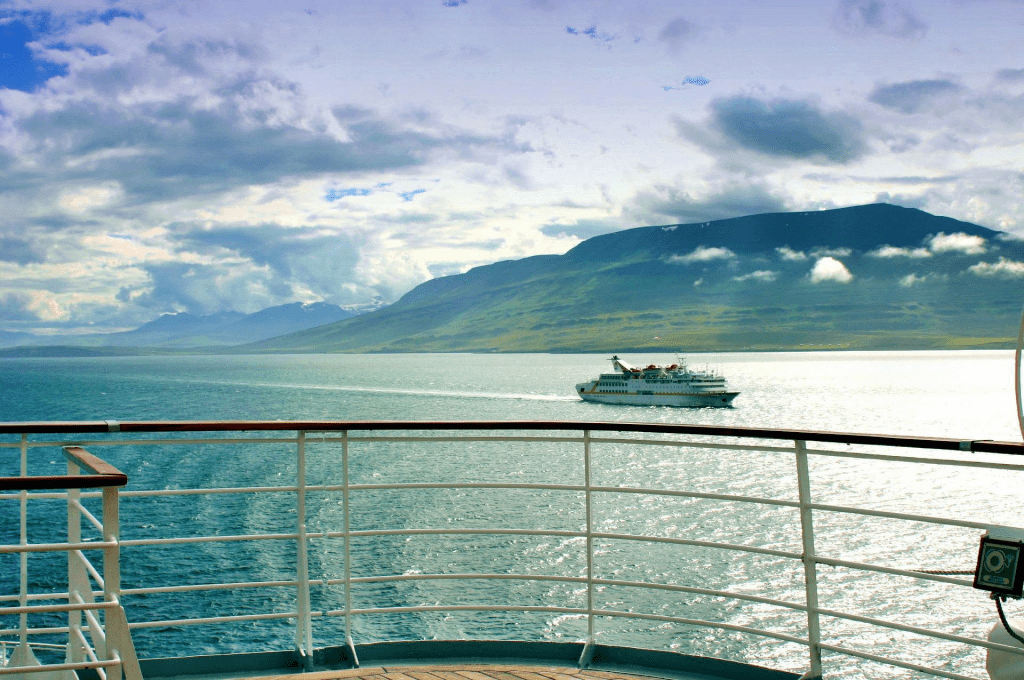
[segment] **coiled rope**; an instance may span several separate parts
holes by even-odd
[[[1016,633],[1010,625],[1003,611],[1002,602],[1006,596],[993,593],[992,596],[996,603],[997,610],[1004,629],[1016,640],[1024,644],[1024,638]]]

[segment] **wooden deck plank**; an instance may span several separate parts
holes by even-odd
[[[469,680],[495,680],[494,676],[485,669],[478,670],[474,669],[464,669],[456,671],[458,675]]]
[[[648,676],[592,670],[579,670],[574,668],[543,665],[538,666],[509,664],[438,664],[412,666],[394,665],[337,670],[318,671],[309,673],[261,676],[250,678],[239,678],[239,680],[296,680],[298,675],[304,680],[643,680]]]
[[[492,668],[481,669],[481,673],[482,671],[495,680],[521,680],[509,671],[516,669],[516,666],[504,665],[502,666],[496,666]]]
[[[518,669],[510,672],[523,680],[548,680],[545,676],[538,673],[531,669]]]

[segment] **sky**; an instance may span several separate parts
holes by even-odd
[[[824,209],[884,201],[1024,236],[1024,0],[726,0],[702,1],[439,0],[51,1],[0,0],[0,330],[54,334],[126,331],[166,313],[252,312],[282,303],[323,301],[354,308],[393,302],[421,282],[496,261],[564,252],[591,236],[641,226],[699,222],[766,212]]]

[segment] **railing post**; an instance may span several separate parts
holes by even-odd
[[[40,665],[28,642],[28,613],[23,611],[19,617],[19,642],[12,652],[7,665],[23,667]],[[24,608],[28,603],[28,552],[22,551],[19,555],[20,560],[19,605]],[[23,548],[28,545],[27,526],[27,508],[28,494],[27,490],[22,489],[19,494],[20,508],[20,536],[19,543]],[[20,450],[20,476],[28,477],[27,453],[28,455],[27,434],[23,433],[21,437]]]
[[[306,466],[305,449],[306,435],[305,431],[299,431],[297,441],[297,528],[298,534],[297,557],[297,584],[298,618],[296,628],[296,648],[301,656],[304,667],[308,670],[313,667],[312,648],[311,614],[308,558],[308,541],[306,531]]]
[[[118,606],[114,609],[105,609],[103,615],[104,635],[93,637],[97,655],[110,660],[117,658],[121,663],[109,671],[106,678],[118,680],[123,677],[127,680],[142,680],[141,672],[121,601],[120,558],[119,489],[114,486],[103,486],[102,491],[102,520],[104,541],[112,545],[104,548],[103,565],[104,600],[108,602],[116,602]],[[82,598],[92,602],[91,589],[87,576],[84,576],[86,593],[82,593]]]
[[[104,601],[120,603],[119,527],[119,499],[117,487],[108,486],[102,488],[102,511],[103,541],[113,545],[103,548],[103,569]],[[109,639],[105,639],[101,636],[95,636],[94,641],[98,657],[109,658],[112,651]],[[108,627],[108,615],[105,610],[103,615],[104,629]]]
[[[20,562],[19,604],[22,608],[27,606],[28,596],[27,584],[28,580],[28,552],[21,552],[19,556]],[[22,488],[19,495],[20,509],[20,545],[24,547],[28,545],[27,528],[27,507],[28,491]],[[28,626],[28,613],[21,613],[19,620],[19,647],[23,647],[25,651],[31,654],[28,644],[27,630]],[[22,433],[20,451],[20,474],[23,478],[28,476],[27,463],[27,435]]]
[[[581,669],[589,666],[593,658],[595,647],[594,586],[594,570],[593,565],[594,555],[592,509],[591,472],[591,452],[590,431],[585,429],[583,433],[584,455],[585,515],[586,519],[586,560],[587,582],[587,612],[588,630],[587,639],[580,657],[578,664]]]
[[[346,429],[342,434],[342,474],[344,553],[344,578],[345,600],[344,614],[345,628],[345,644],[352,659],[353,667],[359,667],[359,662],[351,632],[351,615],[352,607],[351,584],[351,550],[350,505],[349,452],[349,433]]]
[[[93,602],[92,587],[85,567],[75,550],[68,549],[68,604],[76,604],[78,599],[84,602]],[[69,544],[81,544],[81,512],[80,508],[81,490],[77,488],[69,488],[67,503],[67,540]],[[85,660],[85,653],[74,632],[81,631],[82,615],[80,610],[68,611],[68,621],[69,633],[65,659],[69,663],[77,663]],[[80,468],[75,461],[69,458],[67,466],[68,474],[72,476],[80,474]],[[74,674],[69,672],[65,676],[69,680],[73,680]]]
[[[119,530],[119,497],[117,487],[107,486],[102,488],[102,517],[104,541],[111,544],[103,549],[103,560],[104,600],[120,602]]]
[[[805,596],[807,608],[809,653],[810,657],[810,669],[803,677],[809,679],[820,679],[822,674],[818,594],[816,572],[816,556],[815,552],[811,495],[806,441],[796,439],[795,444],[802,537],[802,559],[805,577]]]

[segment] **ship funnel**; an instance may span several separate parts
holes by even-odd
[[[613,369],[622,372],[627,372],[634,369],[633,367],[623,361],[616,355],[611,358]]]

